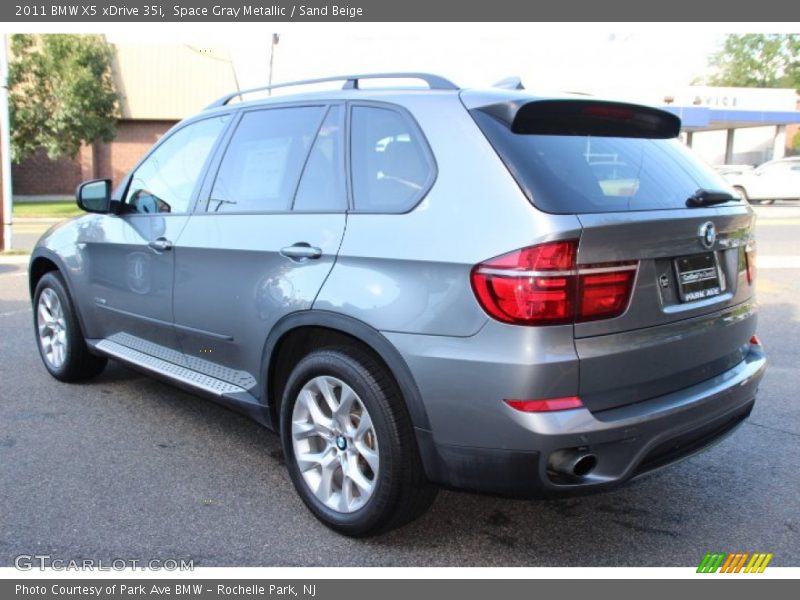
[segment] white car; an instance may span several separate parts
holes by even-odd
[[[775,200],[794,199],[800,200],[800,156],[791,158],[779,159],[767,162],[752,170],[740,173],[732,172],[722,174],[744,200],[768,204],[772,204]]]

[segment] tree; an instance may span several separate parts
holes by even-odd
[[[719,86],[775,88],[773,87],[790,87],[800,90],[800,34],[735,34],[726,36],[721,48],[710,57],[709,65],[714,73],[706,79],[710,85]]]
[[[67,156],[74,159],[82,145],[100,141],[110,141],[115,137],[118,100],[111,72],[113,49],[101,36],[53,34],[43,35],[16,34],[11,37],[11,58],[9,66],[9,100],[12,159],[17,163],[43,147],[51,159]]]

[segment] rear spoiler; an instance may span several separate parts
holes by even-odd
[[[477,109],[505,123],[513,133],[523,134],[585,136],[667,139],[677,137],[681,127],[681,119],[668,111],[634,104],[588,99],[531,100],[515,99],[481,107]]]

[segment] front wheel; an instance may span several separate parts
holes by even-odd
[[[349,346],[315,351],[303,358],[293,370],[285,387],[281,408],[281,432],[283,449],[291,478],[299,494],[312,513],[326,525],[343,534],[353,536],[373,535],[402,525],[420,516],[434,500],[437,490],[425,479],[410,420],[399,391],[384,367],[366,353]]]
[[[34,323],[38,348],[45,367],[54,378],[67,382],[74,382],[95,376],[103,370],[107,362],[106,358],[96,356],[90,353],[81,332],[74,306],[61,276],[58,272],[52,271],[45,274],[38,282],[34,294]]]

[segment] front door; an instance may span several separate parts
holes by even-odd
[[[201,174],[216,141],[226,124],[228,117],[216,117],[193,122],[169,134],[132,173],[124,194],[122,210],[118,215],[106,215],[92,222],[92,228],[83,233],[80,240],[89,278],[97,321],[100,325],[102,337],[173,362],[183,362],[173,326],[174,247],[187,223]]]

